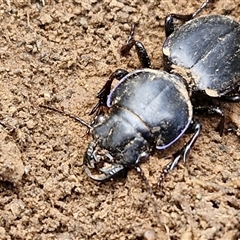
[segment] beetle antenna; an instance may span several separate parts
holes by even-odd
[[[39,106],[47,109],[48,109],[52,111],[54,111],[68,117],[73,119],[78,122],[79,122],[90,130],[93,128],[92,126],[82,119],[77,116],[70,113],[68,113],[64,111],[53,107],[48,105],[41,105]]]
[[[160,214],[159,214],[157,205],[153,192],[152,188],[149,182],[144,173],[140,167],[140,166],[137,165],[135,168],[136,170],[139,174],[145,183],[147,187],[148,191],[151,196],[152,203],[154,211],[154,212],[159,223],[159,224],[163,225],[160,218]]]

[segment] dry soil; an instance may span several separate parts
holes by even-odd
[[[65,116],[41,108],[39,104],[48,104],[72,113],[90,122],[92,118],[87,115],[97,101],[95,96],[114,69],[123,68],[130,71],[140,67],[134,50],[127,58],[119,56],[119,49],[126,40],[132,22],[137,23],[136,38],[142,41],[147,49],[152,60],[153,67],[163,69],[161,47],[164,41],[164,17],[171,12],[182,14],[192,13],[199,5],[200,1],[170,0],[155,1],[137,0],[108,0],[104,1],[90,0],[41,0],[37,1],[23,0],[2,0],[0,4],[0,121],[0,239],[122,239],[167,239],[199,239],[208,240],[217,239],[240,240],[240,147],[239,137],[234,133],[224,134],[221,138],[215,130],[218,118],[199,118],[204,127],[202,133],[190,154],[186,164],[181,163],[165,180],[162,189],[155,188],[162,168],[170,161],[168,157],[186,141],[188,137],[184,137],[167,151],[156,153],[145,163],[141,165],[146,176],[153,188],[153,197],[149,192],[146,185],[136,171],[129,171],[127,178],[100,184],[90,180],[82,169],[83,155],[91,138],[86,136],[86,129],[77,122]],[[240,5],[238,0],[218,0],[201,14],[221,14],[228,15],[240,22]],[[227,125],[231,119],[239,126],[240,105],[236,104],[226,104],[222,106],[228,117]]]

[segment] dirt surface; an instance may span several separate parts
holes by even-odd
[[[134,50],[128,58],[119,56],[119,49],[126,40],[132,22],[138,23],[136,38],[142,41],[148,50],[154,68],[162,68],[161,47],[164,41],[164,17],[171,12],[183,14],[191,13],[200,5],[199,1],[139,1],[115,0],[111,1],[81,0],[65,1],[61,0],[49,1],[5,0],[0,3],[0,91],[1,95],[0,112],[0,239],[139,239],[204,239],[240,239],[240,146],[239,137],[233,133],[220,137],[214,130],[218,122],[217,118],[207,119],[199,118],[203,125],[203,131],[185,165],[181,163],[165,180],[162,189],[155,188],[162,168],[169,162],[167,158],[186,141],[187,137],[182,139],[167,151],[154,154],[147,162],[141,165],[148,180],[153,188],[153,196],[150,195],[146,185],[134,170],[130,171],[126,179],[100,184],[90,180],[84,172],[82,167],[83,155],[91,138],[85,136],[86,129],[68,117],[38,107],[43,103],[64,109],[90,122],[89,112],[96,103],[95,95],[113,71],[118,68],[133,70],[140,66]],[[240,21],[240,6],[237,0],[217,2],[206,9],[202,14],[214,13],[231,15],[235,20]],[[231,105],[224,106],[238,125],[240,105]]]

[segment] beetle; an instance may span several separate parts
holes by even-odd
[[[171,14],[165,18],[165,27],[166,39],[163,45],[163,51],[165,70],[172,73],[181,75],[185,77],[191,90],[191,99],[196,113],[213,114],[217,114],[222,118],[217,128],[221,135],[224,127],[224,113],[220,108],[215,106],[214,100],[222,100],[230,102],[240,102],[240,93],[239,89],[240,83],[240,41],[239,37],[240,33],[240,24],[229,17],[222,15],[210,15],[194,18],[211,1],[205,1],[201,7],[194,14],[186,15]],[[179,19],[186,22],[181,26],[175,27],[174,23],[174,19]],[[208,105],[204,104],[208,101]]]
[[[143,67],[143,69],[139,69],[129,73],[124,70],[120,69],[113,73],[103,88],[98,95],[99,101],[96,108],[94,108],[91,114],[105,104],[109,109],[109,113],[103,116],[100,113],[100,122],[95,122],[91,130],[93,140],[88,147],[84,157],[84,167],[87,174],[90,178],[99,181],[104,181],[117,176],[125,176],[128,170],[134,168],[140,171],[139,164],[148,158],[155,147],[160,150],[168,147],[178,140],[185,133],[193,133],[191,139],[174,156],[174,160],[168,165],[167,172],[173,168],[182,157],[185,160],[188,153],[198,137],[201,130],[201,126],[193,117],[192,105],[189,96],[184,80],[179,76],[162,71]],[[116,78],[121,80],[110,93],[111,83]]]
[[[90,114],[97,113],[93,123],[89,124],[80,118],[73,115],[46,105],[41,106],[68,116],[78,121],[89,129],[93,139],[89,144],[84,156],[83,164],[86,174],[92,179],[98,181],[104,181],[121,176],[126,176],[129,169],[136,169],[144,179],[145,178],[139,165],[149,157],[155,148],[162,150],[170,146],[180,138],[185,133],[193,134],[190,140],[179,150],[174,155],[173,159],[164,170],[161,176],[160,181],[164,178],[166,174],[176,166],[181,158],[185,161],[188,154],[198,137],[201,131],[201,125],[197,121],[193,119],[193,110],[185,81],[182,77],[159,70],[149,69],[144,65],[142,69],[135,70],[129,73],[125,70],[119,69],[114,72],[98,94],[99,101]],[[114,79],[120,80],[111,92],[111,86]],[[103,115],[102,107],[108,107],[108,113]],[[151,63],[145,59],[140,59],[146,64]]]
[[[219,15],[211,15],[195,18],[211,1],[207,0],[192,14],[187,15],[171,14],[165,18],[165,33],[167,38],[163,45],[163,51],[165,70],[170,73],[166,79],[171,79],[177,77],[183,82],[188,90],[183,95],[188,94],[193,105],[194,114],[219,115],[221,119],[218,125],[217,129],[222,136],[224,126],[225,116],[222,110],[214,103],[211,99],[216,99],[234,102],[240,101],[239,85],[240,81],[240,41],[239,36],[240,30],[239,23],[225,16]],[[134,45],[143,69],[129,74],[125,73],[119,77],[115,72],[112,77],[105,85],[98,95],[99,101],[91,113],[92,114],[100,109],[103,105],[114,108],[110,114],[115,112],[116,107],[127,108],[131,105],[131,112],[142,118],[142,113],[137,113],[139,106],[138,100],[142,100],[140,95],[146,92],[141,92],[138,99],[134,99],[131,94],[135,95],[139,85],[142,80],[150,80],[150,75],[151,62],[146,50],[142,43],[134,39],[135,26],[133,23],[127,42],[121,49],[121,55],[126,56]],[[138,152],[135,157],[136,149],[131,149],[131,154],[126,158],[119,157],[118,154],[113,156],[106,150],[108,157],[103,157],[102,154],[94,156],[96,154],[96,142],[90,144],[84,160],[88,175],[95,180],[103,180],[108,179],[120,172],[130,168],[137,167],[142,157],[144,158],[149,155],[154,145],[161,149],[169,146],[180,137],[184,131],[180,133],[169,125],[165,130],[166,136],[160,139],[163,143],[162,147],[158,145],[159,139],[154,138],[146,142],[147,150]],[[182,157],[186,161],[186,152],[188,152],[196,140],[200,132],[201,126],[198,122],[194,124],[195,133],[191,140],[187,143],[181,151],[174,155],[174,159],[164,168],[158,183],[160,183],[167,173],[174,168]],[[121,157],[127,149],[119,148],[112,141],[111,131],[114,130],[109,128],[109,135],[104,135],[108,140],[102,141],[101,135],[106,127],[102,125],[99,127],[96,125],[92,135],[101,140],[100,147],[100,153],[102,148],[109,147],[110,151],[119,151]],[[178,122],[179,117],[189,117],[187,113],[178,112],[176,107],[175,112],[167,110],[168,114],[172,114],[172,119]],[[160,106],[159,101],[159,108],[154,109],[159,115],[158,127],[163,130],[163,126],[161,121],[166,112]],[[91,168],[103,173],[103,178],[94,178],[90,170]],[[117,78],[120,82],[110,95],[111,84],[114,78]],[[174,19],[182,20],[184,24],[175,28]],[[148,113],[146,124],[151,121],[156,117]],[[124,142],[125,137],[122,136],[114,138],[120,142]],[[98,166],[111,162],[107,169]],[[140,74],[137,81],[133,76],[137,73]],[[125,126],[119,127],[119,132],[124,131]],[[175,140],[168,140],[167,135],[171,136]],[[165,103],[173,99],[171,98],[165,98]],[[160,70],[156,70],[155,74],[160,74]],[[125,103],[124,98],[130,99]],[[115,122],[110,124],[109,126],[114,126]],[[163,71],[161,74],[167,75]],[[172,84],[170,80],[167,84]],[[112,120],[107,120],[107,122],[112,122]],[[149,96],[152,94],[150,89]],[[161,130],[158,133],[162,135]],[[179,100],[175,98],[175,102]],[[93,145],[95,149],[91,149]]]

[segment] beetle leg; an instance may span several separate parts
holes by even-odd
[[[225,118],[224,112],[218,107],[204,106],[200,106],[198,107],[194,107],[194,112],[195,114],[204,115],[216,115],[220,117],[220,120],[218,125],[216,129],[217,133],[218,131],[221,137],[222,136],[224,128]]]
[[[99,99],[98,103],[96,104],[89,114],[90,115],[96,113],[97,116],[101,114],[102,112],[102,108],[103,106],[107,106],[107,100],[109,93],[110,95],[111,87],[112,83],[114,79],[121,80],[124,76],[128,74],[129,73],[125,70],[121,69],[118,69],[110,75],[109,79],[105,84],[103,87],[98,93],[96,97]]]
[[[240,102],[240,93],[236,93],[236,94],[222,96],[221,95],[220,99],[227,102]]]
[[[135,24],[132,24],[130,33],[126,42],[126,44],[125,44],[121,47],[120,52],[121,56],[127,56],[134,45],[136,50],[140,62],[142,67],[145,68],[151,68],[151,61],[146,50],[144,46],[140,41],[136,41],[134,38],[135,28]]]
[[[178,164],[181,159],[182,158],[185,163],[188,154],[190,150],[193,146],[200,134],[201,130],[201,124],[195,120],[193,120],[190,124],[188,130],[187,128],[187,133],[194,133],[194,134],[189,141],[185,144],[183,148],[178,151],[173,155],[174,159],[167,165],[164,168],[161,174],[158,182],[158,186],[159,186],[163,183],[162,182],[168,173],[174,169]]]
[[[184,23],[196,17],[210,2],[214,2],[211,0],[206,0],[194,13],[186,15],[176,14],[172,14],[168,15],[165,19],[165,33],[166,37],[173,33],[176,27],[175,21],[173,20],[180,20]]]
[[[135,43],[134,37],[135,29],[135,24],[132,24],[131,27],[130,33],[126,42],[120,49],[120,52],[121,56],[127,56],[134,45]]]

